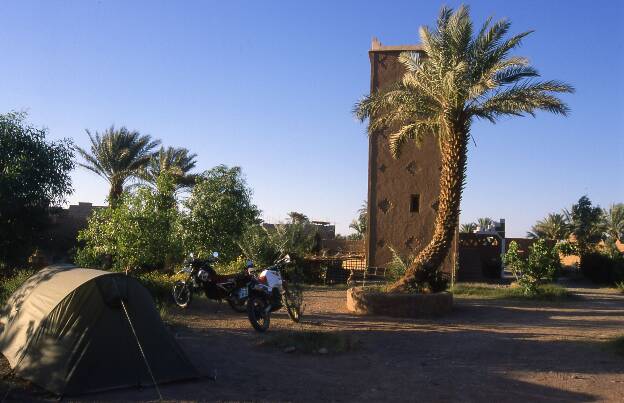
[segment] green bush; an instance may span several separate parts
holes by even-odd
[[[154,299],[156,305],[160,307],[169,304],[173,302],[171,295],[174,283],[180,279],[174,275],[154,271],[154,272],[141,273],[136,276],[137,280],[144,286],[146,287]]]
[[[525,258],[520,255],[518,244],[512,241],[508,250],[503,259],[504,263],[511,271],[523,291],[527,295],[537,295],[540,291],[539,286],[554,279],[557,272],[560,268],[560,261],[558,252],[556,248],[549,248],[544,239],[539,239],[529,247],[529,255]]]
[[[36,273],[32,270],[17,270],[10,276],[4,278],[0,280],[0,304],[4,304],[11,295],[30,277]]]
[[[392,254],[392,259],[386,266],[386,278],[390,281],[395,281],[403,277],[409,265],[408,259],[403,259],[394,248],[390,247]]]
[[[95,211],[89,220],[87,228],[79,232],[78,239],[82,246],[77,250],[75,261],[79,266],[87,267],[112,268],[118,270],[128,269],[146,271],[168,268],[182,261],[183,254],[182,243],[180,237],[180,216],[174,196],[175,183],[166,174],[159,177],[156,190],[143,186],[135,194],[125,193],[114,207],[109,207]]]
[[[618,282],[624,281],[624,257],[620,254],[610,254],[598,252],[592,252],[583,256],[581,260],[581,271],[585,277],[596,283],[603,284],[614,284]]]

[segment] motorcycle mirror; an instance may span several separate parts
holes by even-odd
[[[215,253],[214,251],[212,255],[214,258],[218,258],[219,257],[219,253],[215,251]]]

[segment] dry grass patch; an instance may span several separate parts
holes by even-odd
[[[538,293],[534,295],[526,295],[522,288],[512,285],[504,285],[477,283],[460,283],[453,286],[450,290],[455,297],[492,299],[506,299],[529,300],[559,301],[574,298],[574,294],[570,293],[566,288],[552,284],[547,284],[539,286]]]
[[[280,348],[286,352],[296,352],[308,354],[334,354],[352,351],[357,348],[358,342],[349,334],[338,332],[304,331],[288,331],[269,333],[258,345]]]

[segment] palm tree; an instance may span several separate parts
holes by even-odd
[[[608,237],[614,241],[622,242],[624,238],[624,203],[617,203],[619,204],[614,204],[607,210],[603,210],[605,232]]]
[[[114,204],[123,192],[124,185],[128,178],[138,176],[139,172],[150,162],[152,149],[158,145],[161,141],[153,141],[149,135],[142,135],[136,131],[130,131],[124,127],[117,129],[112,126],[101,134],[97,132],[93,136],[89,130],[86,130],[91,142],[90,152],[76,146],[77,150],[84,159],[86,163],[80,163],[81,166],[94,172],[108,181],[110,185],[109,198],[109,203]]]
[[[350,222],[349,228],[354,230],[356,232],[349,236],[349,239],[356,240],[361,240],[365,238],[367,230],[368,223],[368,219],[367,215],[368,205],[367,201],[364,202],[358,211],[358,217]]]
[[[564,240],[568,238],[570,234],[570,224],[567,218],[564,214],[556,213],[551,213],[545,218],[536,223],[527,234],[531,238],[540,238],[554,240]]]
[[[477,219],[477,225],[480,231],[487,231],[493,223],[493,220],[489,217],[483,217]]]
[[[354,113],[362,121],[369,118],[369,134],[374,135],[383,129],[394,129],[388,138],[390,150],[395,157],[399,157],[403,145],[410,140],[421,143],[425,137],[433,135],[438,138],[441,152],[440,195],[433,235],[430,242],[415,258],[404,276],[393,285],[392,290],[404,290],[420,282],[428,283],[434,291],[446,287],[446,283],[439,269],[451,246],[458,219],[467,161],[467,151],[471,124],[474,119],[483,119],[495,123],[499,117],[533,115],[538,109],[566,116],[569,109],[554,93],[573,93],[573,87],[557,81],[538,81],[533,79],[540,76],[524,57],[508,56],[530,32],[526,32],[504,39],[511,25],[506,19],[491,24],[491,18],[487,20],[475,35],[467,6],[461,6],[454,12],[451,8],[442,7],[435,30],[422,26],[419,31],[425,57],[415,52],[403,52],[399,59],[405,69],[402,79],[386,90],[370,94],[355,106]]]
[[[604,223],[603,210],[598,206],[594,206],[588,197],[585,195],[580,198],[576,204],[573,204],[570,210],[564,209],[563,213],[570,224],[570,231],[574,238],[580,259],[580,265],[583,266],[584,257],[591,252],[595,251],[596,247],[603,238],[605,228]]]
[[[146,182],[155,186],[158,178],[162,173],[166,172],[172,175],[178,189],[193,187],[197,179],[198,175],[189,173],[196,165],[196,154],[191,154],[187,148],[161,147],[159,151],[153,154],[148,163],[140,172],[139,177]]]
[[[473,222],[469,222],[471,223],[467,223],[461,224],[459,231],[461,233],[473,233],[475,232],[477,228],[477,224]]]

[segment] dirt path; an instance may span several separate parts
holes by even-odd
[[[535,303],[466,299],[456,299],[454,313],[442,319],[402,320],[379,317],[374,318],[354,316],[345,311],[345,291],[319,289],[307,292],[307,323],[295,325],[282,313],[275,314],[270,333],[301,328],[328,331],[348,332],[360,342],[356,351],[335,355],[319,355],[287,354],[277,349],[258,346],[263,337],[252,330],[244,315],[235,314],[225,305],[197,299],[190,309],[175,315],[173,331],[191,359],[206,378],[197,381],[173,384],[162,387],[164,399],[179,400],[357,401],[561,401],[624,401],[624,358],[606,350],[601,342],[624,333],[624,297],[608,290],[576,288],[583,299],[556,303]],[[91,396],[86,400],[151,400],[157,398],[154,389],[128,390]]]

